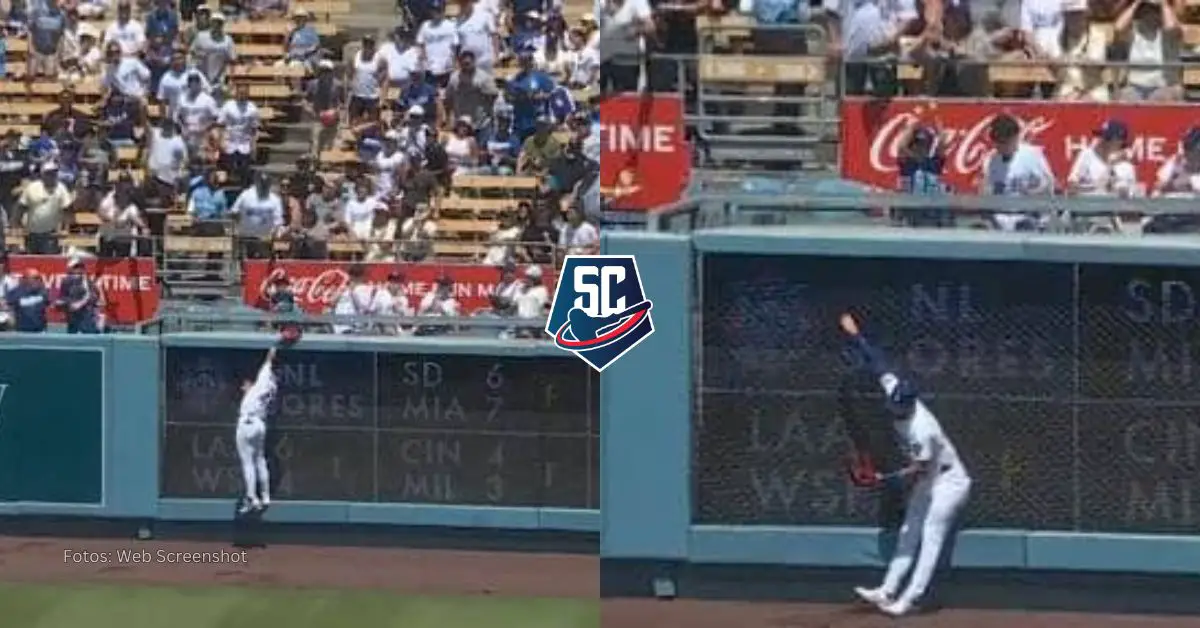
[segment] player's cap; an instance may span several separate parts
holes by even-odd
[[[541,266],[534,264],[532,264],[525,267],[524,272],[525,277],[534,280],[542,279],[543,273]]]
[[[887,397],[889,405],[899,409],[907,409],[916,401],[919,396],[919,392],[914,382],[907,379],[900,379]]]
[[[405,281],[405,277],[403,273],[397,270],[394,270],[388,273],[387,278],[386,278],[388,282],[401,283]]]
[[[1096,130],[1096,134],[1101,140],[1108,141],[1120,141],[1124,142],[1128,141],[1130,132],[1128,127],[1125,123],[1118,120],[1110,119],[1105,122]]]
[[[1001,142],[1010,140],[1019,136],[1020,132],[1020,123],[1012,116],[1008,114],[998,114],[991,122],[989,126],[989,139],[994,142]]]

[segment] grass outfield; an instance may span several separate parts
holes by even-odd
[[[342,628],[599,628],[600,622],[599,600],[576,600],[491,597],[409,597],[381,592],[270,589],[262,587],[230,588],[79,585],[0,585],[0,625],[24,628]]]

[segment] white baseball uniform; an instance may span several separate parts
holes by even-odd
[[[277,383],[271,361],[266,361],[261,367],[254,382],[245,393],[241,402],[235,440],[245,485],[246,503],[256,506],[269,503],[269,472],[265,455],[266,418],[277,389]]]
[[[927,469],[912,488],[895,552],[890,562],[880,591],[889,598],[893,598],[906,606],[913,604],[924,595],[937,567],[940,553],[957,515],[969,496],[971,479],[955,448],[928,407],[918,398],[908,419],[894,421],[894,427],[911,460],[927,463]],[[895,374],[885,373],[879,380],[884,392],[890,395],[900,381]],[[912,570],[907,588],[896,598],[903,580]]]

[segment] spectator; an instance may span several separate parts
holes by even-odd
[[[240,189],[249,184],[249,174],[257,146],[257,138],[261,121],[259,109],[249,98],[249,86],[243,83],[236,86],[233,98],[225,102],[216,113],[215,119],[221,131],[221,154],[219,160],[220,167],[229,174],[234,185]]]
[[[359,317],[376,316],[385,304],[387,292],[368,282],[365,277],[365,267],[360,264],[353,264],[347,270],[349,283],[334,303],[334,315],[344,317]],[[371,325],[361,322],[339,323],[333,326],[335,333],[343,334],[352,333],[363,333],[371,329]]]
[[[184,140],[188,147],[188,155],[192,157],[203,157],[208,147],[208,139],[220,115],[216,101],[205,91],[202,79],[197,73],[188,77],[185,91],[176,101],[173,111],[175,120],[181,129]]]
[[[559,241],[560,236],[559,232],[553,225],[553,215],[550,211],[542,210],[534,211],[528,202],[523,202],[518,205],[518,221],[523,227],[519,245],[514,250],[519,261],[541,264],[549,264],[555,262],[554,250]]]
[[[988,133],[994,148],[985,165],[981,185],[981,194],[1004,196],[1044,196],[1053,193],[1055,180],[1052,170],[1041,149],[1023,141],[1020,136],[1020,122],[1006,114],[1000,114],[992,120]],[[998,214],[992,217],[998,226],[1005,230],[1031,230],[1036,225],[1031,221],[1036,217],[1023,214]]]
[[[105,88],[110,92],[116,92],[137,100],[142,101],[146,98],[152,77],[150,70],[137,56],[122,56],[119,45],[115,42],[106,45],[105,53],[106,63],[105,73],[102,81]]]
[[[379,198],[389,198],[396,192],[400,170],[407,165],[408,159],[407,154],[399,148],[400,134],[393,130],[385,133],[382,150],[377,154],[371,165],[375,172],[375,189]]]
[[[537,265],[527,265],[524,270],[524,274],[515,301],[517,318],[524,320],[544,319],[550,303],[550,294],[543,282],[542,268]],[[525,338],[539,338],[542,332],[540,327],[526,327],[518,329],[518,336]]]
[[[284,206],[281,198],[273,191],[270,177],[264,173],[259,173],[255,178],[254,185],[243,191],[234,202],[230,213],[238,219],[238,235],[242,248],[243,257],[249,259],[264,259],[270,256],[273,248],[271,240],[284,227]]]
[[[496,229],[488,237],[488,246],[480,263],[489,266],[503,266],[510,265],[515,262],[515,245],[520,240],[524,227],[516,213],[506,213],[502,214]]]
[[[9,311],[13,318],[13,327],[17,332],[28,333],[43,333],[47,327],[47,308],[50,302],[50,295],[39,273],[31,269],[24,273],[17,284],[7,289],[5,297]]]
[[[427,147],[432,143],[436,143],[438,134],[428,122],[425,109],[419,105],[413,105],[407,109],[407,113],[402,126],[395,130],[399,135],[399,142],[408,155],[412,163],[418,165],[422,164]]]
[[[117,44],[122,56],[129,57],[136,57],[144,50],[147,40],[146,32],[142,23],[132,17],[132,8],[128,0],[120,0],[117,7],[117,16],[115,21],[109,24],[103,35],[103,43],[106,47],[113,43]]]
[[[83,259],[77,254],[68,259],[67,272],[60,285],[55,305],[65,313],[67,321],[67,334],[95,334],[100,333],[99,309],[102,303],[101,293],[93,281],[88,277]]]
[[[212,15],[211,10],[207,4],[200,4],[195,9],[191,17],[192,22],[184,28],[181,39],[188,49],[190,50],[197,36],[201,32],[208,31],[211,27],[212,22],[211,19]],[[197,2],[200,0],[181,0],[181,15],[186,17],[186,7],[189,2]]]
[[[164,117],[159,126],[151,131],[148,147],[146,151],[147,187],[147,197],[158,200],[170,206],[175,206],[177,194],[180,190],[180,183],[184,174],[184,169],[188,162],[188,148],[183,138],[179,135],[175,122]]]
[[[172,41],[167,39],[162,34],[149,37],[147,46],[142,56],[143,61],[151,71],[149,90],[150,95],[156,95],[162,77],[170,66],[172,58],[176,52]]]
[[[51,123],[53,128],[60,129],[74,134],[77,129],[81,129],[89,124],[89,115],[77,107],[74,89],[66,88],[59,93],[57,106],[45,115],[45,120]]]
[[[566,255],[596,255],[599,251],[599,232],[595,225],[586,221],[582,209],[577,206],[572,206],[568,212],[567,221],[560,233],[559,246]]]
[[[1181,140],[1179,152],[1171,157],[1159,170],[1157,174],[1153,194],[1159,196],[1182,198],[1195,198],[1200,191],[1200,127],[1191,127]]]
[[[514,174],[517,169],[518,157],[520,153],[521,144],[513,128],[512,111],[508,106],[497,107],[492,121],[481,133],[486,162],[491,174],[505,176]]]
[[[74,199],[68,188],[58,180],[58,166],[51,161],[40,168],[40,177],[26,185],[18,202],[21,212],[22,224],[26,231],[25,251],[30,254],[48,254],[53,255],[59,253],[59,233],[64,223],[64,218]]]
[[[445,120],[438,88],[428,80],[428,76],[424,74],[415,74],[407,85],[401,89],[395,108],[396,111],[406,111],[410,117],[416,115],[421,121],[438,127],[441,120]]]
[[[180,49],[173,52],[170,64],[159,80],[156,91],[156,100],[166,107],[169,115],[173,115],[177,106],[179,98],[186,91],[190,77],[197,77],[200,82],[200,91],[211,92],[212,87],[203,73],[194,67],[188,65],[186,53]]]
[[[74,41],[68,50],[65,45],[68,40],[64,39],[64,49],[61,55],[62,63],[60,69],[64,83],[70,85],[101,76],[104,68],[104,56],[102,50],[98,45],[99,35],[95,28],[88,24],[83,24],[78,27]]]
[[[434,288],[424,296],[417,310],[417,316],[442,317],[460,317],[461,307],[454,295],[454,282],[450,277],[442,275],[437,281]],[[432,330],[425,330],[427,333]]]
[[[1171,101],[1181,99],[1182,95],[1178,68],[1168,69],[1154,66],[1178,62],[1182,30],[1171,0],[1131,0],[1129,4],[1118,16],[1113,26],[1114,34],[1127,48],[1127,61],[1138,66],[1128,71],[1125,80],[1125,86],[1119,91],[1119,98],[1124,101]]]
[[[382,200],[372,193],[370,180],[365,177],[361,177],[355,183],[353,196],[345,201],[342,212],[342,218],[351,236],[360,241],[365,242],[370,240],[377,208],[381,206],[386,207]]]
[[[293,12],[293,26],[286,38],[286,53],[284,61],[287,65],[293,65],[311,69],[312,65],[317,59],[320,53],[321,42],[317,30],[310,22],[311,15],[308,10],[302,7],[297,7]]]
[[[381,47],[381,51],[386,61],[388,70],[388,79],[391,85],[402,87],[406,86],[415,74],[425,74],[421,62],[421,50],[412,43],[410,33],[402,26],[397,26],[392,30],[390,40]]]
[[[433,15],[419,26],[415,43],[420,47],[422,63],[429,76],[428,80],[440,89],[446,87],[455,64],[455,51],[460,45],[458,30],[455,24],[445,17],[445,6],[443,0],[438,0],[433,7]]]
[[[289,7],[289,0],[249,0],[249,17],[253,20],[264,20],[277,18],[281,18],[287,15]]]
[[[59,73],[59,56],[63,46],[64,37],[67,27],[67,17],[60,7],[57,0],[47,0],[41,9],[33,12],[28,23],[29,37],[29,44],[26,74],[26,80],[31,82],[39,77],[57,80]]]
[[[642,64],[642,51],[645,45],[645,38],[654,36],[656,28],[649,3],[645,0],[598,0],[602,5],[598,11],[600,28],[599,33],[600,42],[598,47],[601,56],[600,85],[602,93],[638,91]]]
[[[327,60],[322,60],[317,63],[317,74],[315,79],[309,82],[306,88],[303,107],[305,115],[309,118],[311,126],[310,136],[311,152],[314,157],[319,157],[320,153],[330,149],[337,135],[339,113],[343,105],[343,86],[333,73],[334,64]]]
[[[144,123],[144,110],[137,100],[130,98],[119,92],[112,92],[102,105],[99,116],[99,124],[105,133],[104,138],[107,143],[114,148],[135,145],[142,134],[142,130]]]
[[[299,214],[310,195],[319,190],[323,182],[320,176],[314,169],[314,159],[309,155],[301,155],[295,162],[295,172],[285,177],[282,187],[285,195],[286,207],[289,222]]]
[[[479,151],[476,139],[476,131],[470,117],[464,116],[456,121],[452,132],[444,137],[443,144],[448,160],[451,171],[463,174],[473,174],[479,166]]]
[[[173,0],[156,0],[154,9],[145,16],[145,34],[147,38],[162,37],[166,42],[176,42],[180,29],[180,15],[176,12]]]
[[[506,102],[512,106],[514,114],[514,129],[522,142],[531,135],[537,127],[537,120],[548,113],[547,101],[557,86],[552,78],[543,72],[534,68],[533,61],[533,49],[527,45],[518,51],[519,71],[508,81],[505,97]]]
[[[193,63],[205,77],[210,85],[223,85],[228,68],[237,58],[233,39],[224,32],[225,16],[219,12],[211,16],[209,29],[197,32],[190,46],[190,53]]]
[[[589,87],[600,80],[600,52],[596,46],[589,44],[583,30],[579,28],[572,28],[568,33],[568,38],[564,62],[567,78],[566,83],[569,88],[576,89],[581,89]]]
[[[326,182],[321,182],[320,188],[309,195],[302,207],[293,217],[290,223],[290,232],[292,240],[292,256],[303,259],[322,259],[328,256],[328,239],[336,233],[344,232],[345,228],[340,221],[342,201],[337,186]]]
[[[4,218],[0,223],[0,233],[4,232],[5,228],[13,225],[17,216],[16,207],[16,192],[22,181],[26,170],[26,152],[21,146],[21,137],[19,131],[10,128],[0,139],[0,212],[4,213]],[[0,242],[0,248],[5,243]]]
[[[581,185],[590,173],[599,168],[599,164],[591,162],[584,156],[582,137],[572,137],[568,142],[558,157],[550,161],[547,171],[551,182],[551,191],[555,194],[561,196],[577,196]]]
[[[551,119],[544,114],[537,119],[535,132],[525,140],[522,146],[517,165],[517,174],[532,175],[541,175],[547,172],[550,164],[564,153],[562,144],[555,136]]]
[[[377,309],[380,316],[411,317],[415,314],[408,298],[404,293],[405,278],[403,274],[397,271],[391,271],[387,277],[385,288],[386,295]],[[381,331],[385,333],[396,335],[404,332],[407,328],[402,325],[389,325]]]
[[[486,120],[493,110],[495,101],[498,94],[494,77],[476,66],[476,58],[473,52],[466,50],[459,54],[459,69],[450,77],[444,96],[447,119],[456,120],[465,116],[478,121]]]
[[[493,306],[496,310],[505,311],[511,308],[515,310],[515,301],[521,287],[516,275],[516,266],[512,261],[507,261],[497,265],[500,270],[500,279],[494,287],[492,294],[497,299]]]
[[[229,208],[227,197],[218,177],[218,171],[210,169],[204,173],[197,184],[193,186],[188,196],[187,213],[194,219],[193,234],[199,236],[207,236],[222,235],[226,232],[223,223],[228,218]]]
[[[460,63],[463,55],[469,54],[482,74],[490,75],[499,56],[500,40],[496,22],[496,15],[481,6],[479,0],[459,0],[459,8],[456,27],[460,46]]]
[[[110,2],[107,0],[79,0],[74,3],[74,8],[79,17],[91,19],[101,18],[110,11]]]
[[[1127,197],[1139,194],[1136,170],[1128,155],[1129,129],[1125,124],[1117,120],[1109,120],[1096,132],[1097,140],[1089,147],[1078,154],[1067,179],[1068,191],[1074,194],[1090,196],[1118,196]]]
[[[383,55],[378,52],[374,35],[367,35],[362,38],[361,49],[353,55],[351,64],[352,80],[350,88],[349,116],[351,125],[358,125],[379,115],[382,87],[388,75],[387,63]]]
[[[438,228],[436,214],[428,204],[422,203],[416,207],[414,214],[406,219],[401,226],[399,237],[401,257],[408,262],[419,262],[427,259],[434,254],[434,242],[438,233]]]
[[[392,215],[389,207],[381,202],[375,205],[374,212],[367,236],[364,260],[368,262],[396,262],[396,247],[397,221]]]

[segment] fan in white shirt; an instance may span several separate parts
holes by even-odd
[[[1200,193],[1200,127],[1192,127],[1185,135],[1181,142],[1181,150],[1167,161],[1157,172],[1154,195],[1179,198],[1193,198]]]
[[[187,80],[187,87],[184,93],[179,96],[175,103],[174,116],[190,146],[195,147],[201,144],[205,136],[218,120],[220,112],[216,102],[211,95],[203,91],[203,84],[201,76],[197,73],[189,76]]]
[[[390,197],[396,190],[396,181],[398,177],[400,168],[408,162],[408,155],[403,151],[398,149],[401,137],[399,132],[395,130],[390,130],[384,135],[383,148],[376,156],[372,164],[376,172],[375,187],[378,197]]]
[[[421,62],[420,49],[412,44],[404,27],[400,26],[394,30],[392,39],[383,45],[380,50],[387,64],[388,74],[388,79],[392,84],[405,85],[410,81],[413,74],[424,71]]]
[[[139,58],[131,56],[120,57],[118,44],[114,42],[106,46],[106,62],[102,84],[128,97],[144,100],[147,95],[152,77],[151,71]]]
[[[103,34],[103,42],[106,46],[110,42],[118,43],[123,56],[131,57],[136,56],[142,51],[146,44],[145,27],[138,21],[131,18],[132,13],[131,6],[128,2],[122,1],[118,6],[117,19],[106,28]]]
[[[565,250],[567,255],[589,255],[599,253],[599,232],[593,224],[586,221],[580,208],[572,207],[568,217],[568,222],[561,231],[559,245]]]
[[[217,121],[223,129],[222,151],[227,154],[234,153],[248,155],[253,153],[256,138],[260,123],[260,112],[256,105],[247,99],[248,92],[239,85],[236,98],[228,100],[220,107],[217,117]]]
[[[334,314],[338,316],[355,316],[366,317],[379,315],[391,299],[391,295],[379,286],[366,281],[364,267],[356,265],[349,268],[350,284],[339,296],[334,306]],[[363,333],[371,329],[372,325],[361,322],[333,325],[334,332],[339,334],[352,333]]]
[[[198,69],[187,66],[185,53],[181,51],[175,51],[172,56],[171,65],[162,76],[159,81],[156,97],[159,102],[164,103],[173,113],[178,99],[186,90],[191,76],[197,76],[201,79],[202,91],[211,92],[211,86],[206,78]]]
[[[566,51],[568,75],[567,82],[569,86],[576,88],[584,88],[592,85],[599,80],[600,53],[597,47],[586,43],[582,29],[572,29],[569,33],[569,44],[570,50]]]
[[[523,319],[540,319],[544,317],[546,308],[550,300],[550,294],[543,281],[542,267],[536,265],[529,265],[525,269],[520,291],[515,300],[517,308],[517,317]]]
[[[1127,149],[1129,138],[1129,129],[1124,123],[1110,119],[1097,132],[1098,139],[1093,145],[1079,153],[1068,176],[1067,183],[1072,192],[1090,196],[1128,196],[1139,195],[1139,187],[1135,168],[1129,157]]]
[[[518,220],[514,217],[505,215],[498,229],[489,235],[487,249],[481,263],[490,266],[501,266],[511,262],[514,254],[514,246],[524,230]]]
[[[1006,114],[1000,114],[992,120],[989,131],[994,150],[986,162],[980,184],[980,193],[984,195],[1007,196],[1048,196],[1054,192],[1055,176],[1042,150],[1021,140],[1019,121]],[[998,214],[992,217],[1002,230],[1029,229],[1033,227],[1035,219],[1044,221],[1045,217],[1037,217],[1020,214]]]
[[[417,311],[417,316],[459,317],[461,309],[454,295],[454,281],[447,276],[443,276],[438,279],[435,288],[424,296]]]
[[[417,43],[421,48],[426,70],[435,77],[446,77],[454,70],[455,50],[459,45],[459,34],[456,25],[444,17],[444,5],[439,4],[434,17],[420,25],[417,35]]]
[[[374,221],[376,209],[381,206],[387,206],[379,196],[371,194],[370,182],[366,178],[361,178],[355,183],[354,194],[345,202],[343,210],[343,220],[351,234],[356,238],[363,240],[370,238],[372,227]]]
[[[456,25],[460,46],[460,51],[468,51],[474,53],[476,67],[481,68],[486,72],[491,73],[493,67],[498,46],[498,38],[495,15],[481,8],[478,1],[468,0],[462,4]]]

